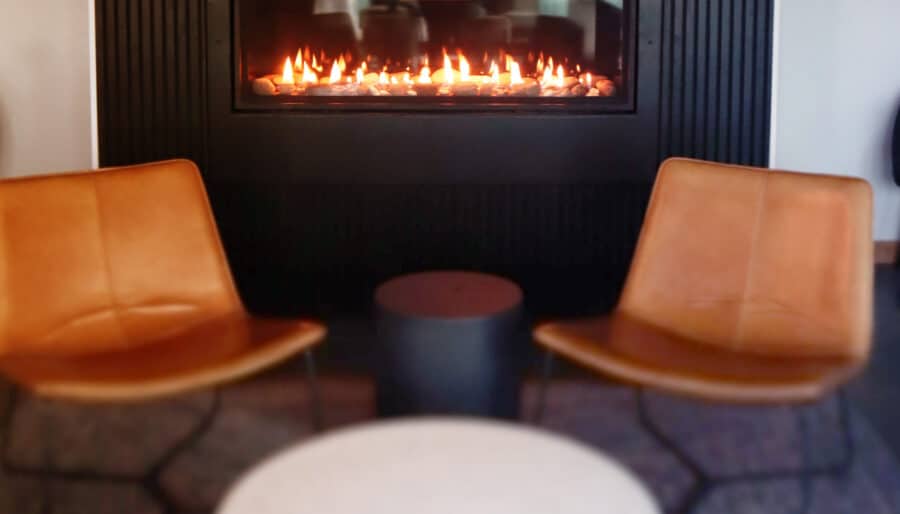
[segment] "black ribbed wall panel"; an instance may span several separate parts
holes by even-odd
[[[202,165],[207,161],[206,115],[207,95],[206,72],[206,0],[96,0],[96,6],[100,155],[102,165],[109,166],[179,157],[191,158]]]
[[[326,315],[336,310],[368,308],[373,290],[380,281],[399,274],[428,269],[472,269],[502,274],[522,285],[531,312],[587,312],[607,309],[614,305],[631,258],[650,184],[614,183],[599,185],[335,185],[243,183],[237,184],[209,182],[209,190],[226,249],[244,301],[253,310],[278,314],[304,312]]]
[[[768,162],[768,139],[769,135],[773,0],[664,0],[661,36],[659,133],[661,159],[670,156],[687,156],[725,162],[765,166]]]

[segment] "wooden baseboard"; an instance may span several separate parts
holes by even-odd
[[[898,262],[898,253],[900,253],[900,241],[876,241],[874,255],[876,264],[893,264]]]

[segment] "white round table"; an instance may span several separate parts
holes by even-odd
[[[621,465],[587,446],[534,428],[507,423],[445,418],[423,418],[367,424],[330,433],[277,454],[246,474],[227,495],[217,514],[600,514],[657,514],[661,512],[645,487]]]

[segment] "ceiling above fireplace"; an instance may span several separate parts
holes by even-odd
[[[589,111],[620,111],[633,109],[634,0],[571,0],[234,0],[234,10],[235,106],[241,110],[270,109],[387,109],[428,110],[453,108],[483,110],[576,108]]]

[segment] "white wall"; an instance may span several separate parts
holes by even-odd
[[[775,55],[773,94],[773,121],[771,165],[776,168],[844,174],[863,177],[871,183],[875,192],[875,210],[874,229],[876,240],[900,240],[900,189],[891,178],[890,141],[894,118],[900,105],[900,0],[776,0]]]
[[[93,162],[93,146],[92,69],[92,0],[0,0],[0,140],[0,178],[52,171],[90,168]]]

